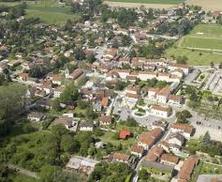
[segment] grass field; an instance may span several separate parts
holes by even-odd
[[[46,1],[41,0],[40,1],[34,2],[26,1],[26,2],[28,6],[26,13],[26,17],[38,17],[44,22],[50,24],[57,24],[57,25],[65,23],[68,19],[72,19],[77,18],[71,11],[71,9],[69,6],[65,6],[58,4],[58,1],[54,0],[44,0]],[[13,3],[0,3],[0,4],[4,4],[10,6],[12,6],[17,4],[19,3],[15,3],[11,2]]]
[[[183,37],[178,41],[176,42],[174,46],[170,48],[166,51],[166,55],[169,57],[173,56],[177,57],[178,56],[187,56],[189,60],[187,62],[193,65],[204,65],[208,64],[212,61],[215,63],[220,63],[222,60],[222,26],[213,24],[201,24],[197,26],[196,26],[189,34]]]
[[[117,2],[132,3],[138,3],[153,4],[176,4],[181,3],[185,0],[109,0],[107,1]]]

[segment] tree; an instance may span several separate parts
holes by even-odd
[[[150,176],[150,175],[147,171],[146,169],[141,169],[139,172],[139,180],[141,180],[145,181],[149,180]]]
[[[26,87],[22,85],[13,83],[5,86],[0,86],[0,106],[1,104],[0,111],[0,136],[7,133],[8,129],[11,128],[11,127],[14,122],[14,120],[18,115],[19,114],[24,111],[26,103]]]
[[[73,154],[71,153],[77,152],[79,151],[80,145],[77,140],[76,140],[70,135],[63,135],[61,139],[61,146],[62,150],[65,150],[63,151]]]
[[[177,64],[187,64],[187,60],[189,59],[185,56],[178,56],[176,60],[177,60]]]
[[[218,69],[222,69],[222,63],[220,63],[218,67],[220,68]]]
[[[211,142],[211,138],[209,132],[207,131],[204,136],[202,140],[202,143],[205,145],[209,145]]]
[[[84,60],[86,56],[83,50],[79,48],[78,48],[74,51],[75,59],[80,61]]]
[[[64,91],[63,92],[60,96],[60,102],[65,103],[65,104],[68,103],[77,101],[78,97],[79,97],[79,93],[78,90],[73,82],[71,83],[65,87]]]

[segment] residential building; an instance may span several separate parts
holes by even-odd
[[[198,163],[199,159],[195,156],[190,156],[184,161],[183,165],[180,170],[178,174],[178,179],[179,181],[181,180],[185,180],[183,181],[187,182],[191,179],[191,175],[192,175],[194,169]]]
[[[164,164],[169,165],[175,166],[179,161],[179,158],[177,156],[170,154],[163,154],[160,159],[160,162]]]
[[[189,139],[193,133],[194,132],[194,128],[193,126],[188,124],[175,123],[171,125],[170,130],[175,133],[179,132],[187,139]]]
[[[116,152],[112,154],[112,161],[117,162],[122,162],[128,164],[128,163],[130,156],[126,154],[117,152]]]
[[[131,154],[135,155],[141,158],[143,156],[144,152],[144,148],[143,147],[138,145],[139,144],[134,144],[131,148]]]
[[[166,106],[156,105],[157,104],[151,106],[151,114],[156,116],[165,118],[169,117],[172,113],[172,108],[170,106]]]
[[[157,128],[155,129],[154,129],[150,131],[142,133],[139,137],[138,141],[138,145],[143,147],[146,150],[150,149],[160,138],[162,136],[163,132],[161,129]]]

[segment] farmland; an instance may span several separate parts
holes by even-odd
[[[208,64],[212,61],[216,63],[217,63],[221,62],[222,58],[222,26],[218,25],[210,24],[201,24],[197,26],[196,26],[189,34],[183,37],[178,41],[175,44],[172,48],[170,48],[166,51],[166,55],[169,57],[173,56],[177,57],[178,56],[187,56],[188,58],[188,63],[195,65],[204,65]]]
[[[138,8],[142,6],[144,6],[146,8],[151,8],[164,9],[168,9],[173,7],[179,3],[181,3],[185,1],[183,0],[105,0],[104,3],[114,8],[122,7],[127,8]]]
[[[153,4],[176,4],[181,3],[185,0],[109,0],[113,2],[117,2],[132,3],[138,3]]]
[[[76,18],[76,16],[72,14],[71,9],[69,6],[61,5],[57,3],[59,2],[52,0],[49,0],[45,1],[40,1],[34,2],[26,1],[27,5],[26,16],[29,17],[39,17],[43,22],[51,24],[55,24],[59,25],[64,23],[67,21],[65,20]],[[3,3],[8,6],[12,6],[17,4],[19,3]],[[4,4],[2,3],[0,3],[0,4]]]
[[[187,4],[192,5],[196,5],[200,6],[205,10],[210,11],[208,10],[215,11],[221,11],[222,9],[222,1],[220,0],[187,0]]]

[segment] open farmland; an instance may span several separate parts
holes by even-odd
[[[187,56],[189,60],[188,62],[191,64],[196,65],[203,65],[208,64],[212,61],[216,63],[217,63],[221,62],[222,58],[222,26],[213,24],[208,24],[206,25],[203,24],[196,26],[193,31],[189,34],[181,38],[172,48],[168,49],[166,53],[168,57],[173,56]]]
[[[173,7],[180,3],[184,2],[184,0],[107,0],[103,2],[112,7],[116,8],[120,7],[131,8],[138,8],[142,6],[144,6],[146,8],[166,9],[172,8]]]
[[[133,3],[139,3],[154,4],[176,4],[181,3],[185,0],[108,0],[114,2],[118,2]]]
[[[201,6],[204,10],[208,10],[209,12],[209,10],[216,11],[222,11],[222,0],[187,0],[187,4],[192,5],[196,5]]]
[[[27,3],[26,16],[29,17],[39,17],[43,22],[51,24],[61,24],[65,23],[68,19],[72,19],[77,18],[76,16],[72,14],[71,9],[69,6],[62,5],[58,4],[58,2],[54,0],[49,0],[45,1],[38,1],[34,2],[28,1],[24,1]],[[18,4],[13,2],[11,3],[0,3],[0,4],[4,4],[8,6],[12,6]]]

